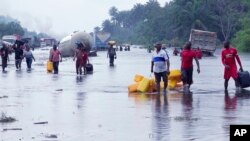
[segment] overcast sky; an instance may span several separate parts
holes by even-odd
[[[145,4],[149,0],[0,0],[0,15],[8,15],[21,21],[21,25],[29,29],[30,30],[34,30],[38,32],[45,32],[54,35],[58,35],[62,36],[67,35],[72,32],[76,30],[84,30],[88,32],[92,32],[94,27],[101,26],[102,21],[109,18],[109,9],[113,6],[117,7],[119,11],[125,10],[129,10],[137,3]],[[170,0],[158,0],[162,7]]]

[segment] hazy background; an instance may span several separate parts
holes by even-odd
[[[21,22],[21,25],[31,30],[39,32],[45,32],[54,35],[59,35],[63,36],[76,30],[84,30],[88,32],[92,32],[94,27],[100,26],[105,19],[109,18],[109,10],[113,5],[119,10],[129,10],[137,3],[145,4],[149,0],[86,0],[1,0],[0,9],[0,15],[10,16],[13,18],[15,18]],[[158,0],[162,7],[170,0]]]

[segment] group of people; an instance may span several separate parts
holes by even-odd
[[[2,61],[2,71],[5,72],[6,72],[6,68],[9,60],[9,54],[13,52],[15,53],[15,62],[16,70],[18,71],[22,70],[21,69],[22,60],[25,58],[27,66],[27,70],[30,71],[31,71],[31,67],[33,59],[35,62],[35,59],[32,52],[31,51],[29,46],[19,42],[16,42],[13,46],[9,47],[5,44],[3,42],[2,47],[0,50],[0,53]]]
[[[79,42],[76,43],[77,47],[73,58],[73,61],[76,61],[76,65],[75,63],[76,69],[76,74],[78,75],[82,75],[82,73],[86,74],[87,72],[86,67],[87,63],[89,63],[88,53],[83,43]],[[58,50],[57,45],[53,45],[53,47],[51,51],[50,52],[49,60],[53,63],[53,68],[54,74],[58,74],[59,70],[59,63],[62,62],[62,56],[60,50]]]
[[[243,68],[240,59],[238,55],[237,49],[231,46],[229,41],[225,41],[224,44],[224,48],[221,55],[222,63],[225,67],[224,72],[224,87],[226,91],[228,88],[228,84],[229,80],[231,77],[234,79],[236,88],[239,89],[240,87],[238,76],[238,73],[236,61],[237,61],[240,67],[240,71],[243,71]],[[168,74],[170,73],[169,68],[170,68],[169,57],[166,52],[162,49],[162,44],[160,43],[156,43],[155,46],[156,50],[154,52],[152,56],[151,66],[151,70],[152,74],[154,72],[157,89],[157,92],[160,93],[160,85],[161,79],[163,80],[164,84],[164,91],[163,89],[164,94],[166,94],[166,90],[168,83]],[[190,86],[192,85],[193,81],[193,60],[195,60],[197,67],[197,72],[200,73],[200,67],[198,59],[197,54],[196,52],[192,50],[192,46],[191,42],[187,42],[184,46],[184,48],[182,52],[181,53],[181,67],[183,86],[184,92],[190,92]]]
[[[27,71],[31,71],[32,62],[35,61],[35,58],[29,46],[24,43],[20,42],[22,41],[18,41],[12,46],[7,46],[7,45],[3,43],[2,46],[1,50],[0,48],[0,53],[2,61],[2,71],[5,72],[6,72],[6,68],[8,65],[9,57],[9,53],[10,55],[13,51],[15,54],[15,62],[16,70],[19,71],[21,70],[22,62],[24,58],[26,61],[27,67]],[[77,43],[77,47],[74,58],[73,57],[74,62],[76,58],[76,73],[80,75],[82,75],[82,73],[83,71],[85,75],[86,73],[86,66],[88,62],[89,64],[88,53],[86,49],[82,43]],[[50,51],[49,59],[53,64],[53,68],[54,74],[58,74],[59,70],[59,62],[62,62],[62,57],[61,53],[58,49],[58,47],[57,45],[53,45],[53,47]]]
[[[73,60],[74,62],[76,57],[76,71],[77,75],[82,75],[82,72],[84,72],[85,75],[87,72],[86,68],[87,62],[89,65],[88,53],[85,47],[84,48],[84,44],[80,43],[77,43],[77,48],[75,52],[75,54]],[[82,70],[83,68],[83,71]]]

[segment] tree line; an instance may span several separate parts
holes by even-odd
[[[216,32],[218,37],[218,43],[221,43],[226,40],[232,41],[241,51],[250,51],[250,0],[173,0],[167,3],[162,8],[157,0],[150,0],[145,4],[135,4],[132,9],[120,11],[115,7],[111,7],[109,11],[110,19],[104,20],[101,27],[96,27],[95,31],[111,32],[113,39],[121,43],[125,42],[128,43],[149,45],[159,41],[176,46],[181,46],[184,42],[188,41],[191,29],[207,30],[208,31]]]
[[[12,35],[16,34],[24,37],[28,37],[33,38],[34,42],[33,43],[34,46],[40,46],[40,38],[44,38],[51,37],[45,33],[38,33],[34,31],[30,31],[26,28],[22,27],[19,21],[8,16],[0,16],[0,38],[1,40],[4,35]]]

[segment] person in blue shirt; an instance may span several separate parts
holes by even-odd
[[[153,53],[151,64],[151,70],[152,74],[154,72],[156,82],[157,90],[158,94],[160,94],[160,87],[161,77],[164,83],[164,91],[163,89],[164,94],[166,94],[166,90],[168,85],[168,79],[167,77],[170,72],[169,70],[170,66],[169,57],[166,52],[162,49],[162,44],[158,42],[155,46],[156,50]]]

